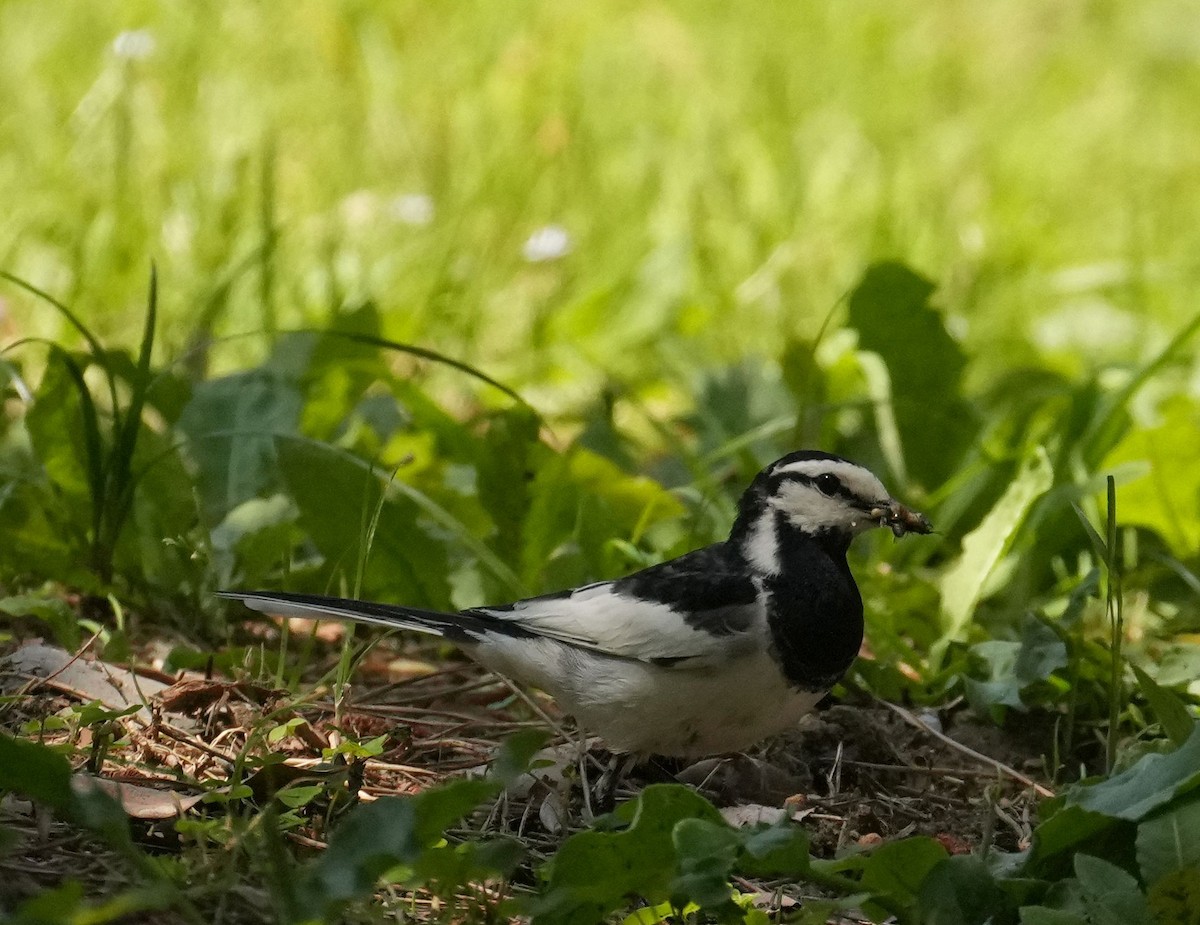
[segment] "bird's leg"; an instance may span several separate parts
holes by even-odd
[[[625,777],[638,763],[640,756],[635,753],[612,754],[606,768],[596,785],[594,793],[595,810],[601,813],[610,812],[614,808],[616,790]]]

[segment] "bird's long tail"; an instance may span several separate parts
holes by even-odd
[[[310,619],[333,619],[363,623],[394,629],[405,629],[442,637],[453,643],[461,645],[476,642],[489,633],[500,632],[510,635],[523,635],[522,630],[506,621],[470,612],[450,613],[340,598],[283,592],[245,592],[223,591],[218,596],[228,599],[241,601],[249,608],[272,615]]]

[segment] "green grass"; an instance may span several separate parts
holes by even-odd
[[[1018,3],[991,10],[944,3],[760,3],[751,14],[720,4],[345,4],[186,8],[92,3],[61,10],[17,1],[0,10],[0,92],[9,103],[0,127],[0,191],[8,214],[0,230],[0,264],[94,317],[104,333],[125,332],[141,302],[147,256],[160,261],[168,348],[178,352],[202,308],[222,333],[322,320],[348,300],[375,299],[386,313],[385,335],[446,350],[534,391],[543,409],[576,408],[583,393],[610,377],[637,389],[653,377],[686,394],[694,365],[773,353],[787,336],[811,335],[871,260],[902,258],[942,283],[940,299],[982,358],[973,373],[986,381],[1020,358],[1078,368],[1081,343],[1092,357],[1137,358],[1191,313],[1199,266],[1193,217],[1200,203],[1187,155],[1200,141],[1191,110],[1200,80],[1189,66],[1189,7],[1174,3]],[[559,222],[572,233],[574,255],[553,266],[527,266],[520,248],[533,229]],[[22,297],[8,306],[18,333],[57,336],[62,322]],[[434,222],[417,228],[391,218],[393,198],[409,192],[432,197]],[[111,43],[124,30],[146,30],[154,47],[143,60],[120,60]],[[221,349],[218,359],[233,364],[255,353],[248,344]]]
[[[1200,403],[1195,392],[1200,256],[1195,11],[1180,3],[834,3],[380,4],[348,2],[292,5],[0,4],[0,533],[0,612],[8,640],[45,632],[70,649],[95,632],[94,650],[117,663],[170,639],[169,664],[288,689],[288,699],[248,732],[226,781],[184,780],[221,793],[177,828],[185,847],[155,870],[102,803],[69,797],[63,763],[43,799],[132,859],[142,899],[198,915],[213,894],[178,892],[189,870],[253,879],[295,921],[307,906],[281,832],[324,831],[356,789],[329,782],[299,795],[327,806],[324,820],[245,795],[249,776],[283,757],[270,730],[296,724],[331,680],[340,688],[362,647],[348,638],[338,658],[317,640],[245,623],[213,599],[219,587],[270,586],[460,608],[622,574],[725,536],[739,491],[760,466],[796,446],[818,446],[862,460],[935,521],[935,538],[863,537],[854,552],[874,658],[861,659],[840,691],[942,706],[958,698],[1002,726],[1044,720],[1047,781],[1117,772],[1090,818],[1088,788],[1049,805],[1026,874],[1082,898],[1113,874],[1079,861],[1085,823],[1162,848],[1193,813],[1187,768],[1139,802],[1157,778],[1137,759],[1194,741],[1200,655]],[[933,843],[821,867],[796,833],[778,864],[838,892],[869,885],[880,909],[948,914],[962,889],[1016,889],[1008,874],[947,861]],[[679,827],[644,823],[678,852],[639,887],[662,914],[690,897],[721,921],[738,919],[727,878],[771,847],[710,824]],[[427,805],[441,823],[386,854],[463,884],[515,865],[476,849],[425,851],[468,806],[431,789]],[[1168,858],[1108,854],[1128,903],[1153,902],[1200,859],[1190,848]],[[323,864],[349,878],[313,902],[367,896],[379,870],[336,852]],[[53,743],[77,764],[123,753],[107,714],[90,758],[74,731]],[[552,225],[566,230],[569,253],[530,261],[530,236]],[[329,749],[337,775],[360,771],[370,734]],[[46,730],[19,696],[0,703],[6,729]],[[580,843],[602,853],[640,839],[593,831]],[[615,878],[602,902],[617,907],[628,890]],[[30,793],[36,781],[7,777],[0,786]],[[1018,915],[997,899],[998,922]]]

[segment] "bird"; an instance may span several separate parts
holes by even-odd
[[[804,449],[782,457],[759,472],[742,495],[728,538],[618,579],[592,583],[499,606],[483,606],[452,613],[391,604],[282,592],[220,592],[256,610],[279,616],[351,621],[440,636],[491,670],[542,689],[586,732],[597,735],[614,755],[643,758],[654,755],[689,759],[740,752],[796,724],[845,675],[861,648],[864,629],[863,602],[845,556],[854,537],[874,527],[889,528],[895,536],[932,533],[930,520],[895,500],[871,471],[841,456]]]

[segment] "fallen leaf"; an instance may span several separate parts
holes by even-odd
[[[45,685],[84,702],[98,701],[107,709],[120,710],[135,704],[140,705],[135,715],[148,722],[151,713],[145,704],[166,689],[167,685],[153,679],[139,676],[125,668],[74,655],[61,648],[34,641],[13,652],[6,660],[7,669],[18,674],[42,680]]]
[[[761,824],[773,825],[790,816],[789,811],[780,807],[768,806],[761,804],[746,804],[742,805],[724,807],[720,809],[721,815],[727,823],[735,828],[739,828]]]
[[[164,711],[188,714],[196,713],[225,698],[257,704],[263,704],[286,695],[283,691],[246,682],[230,682],[208,679],[189,678],[177,681],[158,694],[158,700]]]
[[[75,778],[75,786],[94,786],[116,799],[130,818],[147,820],[175,818],[181,815],[201,800],[203,794],[187,794],[172,790],[155,788],[127,782],[82,775]]]

